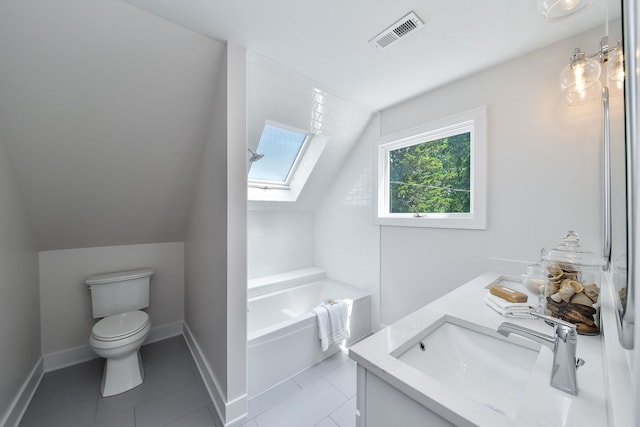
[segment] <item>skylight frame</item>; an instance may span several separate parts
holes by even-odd
[[[291,183],[312,139],[313,134],[300,129],[270,120],[266,120],[261,134],[261,138],[267,125],[304,135],[305,137],[292,164],[284,181],[265,180],[247,178],[247,186],[251,188],[265,189],[290,190],[291,186]],[[268,155],[268,153],[259,153],[262,154]]]

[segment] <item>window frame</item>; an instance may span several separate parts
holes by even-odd
[[[261,135],[264,133],[264,128],[268,125],[297,133],[305,136],[305,137],[284,181],[263,180],[247,178],[247,184],[249,188],[255,188],[265,190],[275,189],[287,191],[291,189],[291,182],[303,158],[313,136],[311,133],[270,120],[266,120]]]
[[[375,203],[376,209],[374,223],[381,225],[441,228],[472,229],[486,229],[486,171],[487,152],[486,129],[486,106],[457,114],[410,129],[398,132],[381,139],[377,148],[377,160],[376,199]],[[419,217],[412,213],[390,213],[390,178],[389,153],[395,150],[436,140],[470,131],[470,213],[419,213]]]

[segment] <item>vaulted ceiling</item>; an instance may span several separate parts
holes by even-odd
[[[210,0],[96,0],[4,0],[0,2],[0,142],[5,146],[41,250],[183,240],[198,158],[202,146],[227,40],[246,47],[253,56],[253,77],[271,75],[270,87],[256,87],[250,70],[249,105],[249,137],[262,127],[265,117],[283,122],[296,121],[294,103],[301,92],[315,86],[336,100],[345,110],[326,125],[334,129],[327,134],[333,144],[321,160],[296,208],[313,209],[365,125],[368,114],[448,82],[605,22],[607,1],[614,6],[615,0],[598,0],[574,19],[558,24],[545,23],[536,13],[534,1],[497,0],[441,2],[419,0],[302,2],[298,0],[238,1]],[[367,43],[369,39],[413,9],[426,23],[425,28],[382,53]],[[280,108],[269,108],[275,99]]]
[[[224,48],[222,44],[177,26],[117,0],[86,1],[76,0],[45,1],[21,0],[0,2],[0,140],[5,144],[41,250],[182,240],[194,181],[196,160],[199,155]]]

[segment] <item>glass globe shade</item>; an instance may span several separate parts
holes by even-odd
[[[601,72],[601,68],[599,63],[593,59],[583,56],[573,61],[563,69],[560,78],[560,85],[562,90],[569,105],[580,105],[591,101],[600,97],[601,93],[601,84],[599,80]]]
[[[544,16],[545,20],[553,22],[562,20],[578,12],[586,7],[594,1],[592,0],[538,0],[537,3],[539,12]]]

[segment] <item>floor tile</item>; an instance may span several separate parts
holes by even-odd
[[[301,387],[305,387],[319,379],[321,377],[335,369],[344,363],[350,360],[347,354],[339,350],[338,352],[293,377],[293,380]]]
[[[356,427],[356,397],[355,395],[346,402],[333,412],[332,412],[330,416],[336,423],[340,427]]]
[[[250,419],[250,420],[244,423],[237,427],[259,427],[253,419]]]
[[[189,363],[179,363],[161,370],[157,369],[146,372],[144,381],[140,386],[121,394],[105,398],[99,397],[95,420],[100,421],[110,417],[118,413],[152,400],[161,396],[184,388],[197,383],[197,379]]]
[[[210,414],[209,409],[205,406],[198,410],[179,419],[171,423],[166,425],[166,427],[217,427],[217,426]]]
[[[301,389],[293,380],[289,379],[266,391],[253,398],[248,401],[248,417],[253,418],[259,415],[274,406],[285,400],[297,392],[301,390]]]
[[[207,405],[210,401],[209,395],[203,384],[198,382],[188,387],[169,393],[136,407],[135,409],[136,427],[156,427],[163,426]]]
[[[324,376],[328,381],[347,397],[353,397],[356,393],[356,363],[353,361],[347,361],[335,369]]]
[[[30,416],[37,417],[45,414],[51,411],[70,406],[85,400],[98,397],[104,363],[100,358],[90,361],[52,372],[44,374],[40,383],[27,410]]]
[[[325,418],[313,427],[338,427],[338,425],[329,417],[327,417]]]
[[[191,355],[182,336],[178,336],[156,342],[143,346],[140,352],[142,359],[145,372],[157,369],[166,369],[174,364],[183,363],[188,363],[191,359]]]
[[[312,427],[336,409],[348,399],[343,395],[324,379],[320,379],[306,387],[286,400],[268,410],[261,415],[255,418],[255,420],[259,427]]]
[[[96,405],[96,398],[91,398],[78,403],[34,417],[26,413],[20,424],[20,427],[85,427],[91,425],[94,420]]]
[[[135,427],[135,418],[133,408],[126,411],[90,426],[91,427]]]

